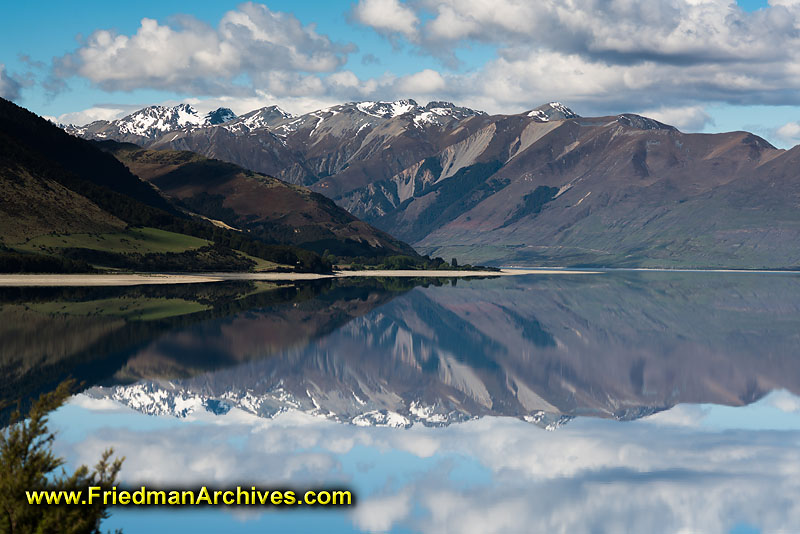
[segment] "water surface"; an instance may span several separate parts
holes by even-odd
[[[1,288],[0,347],[4,397],[29,399],[69,375],[84,381],[86,390],[53,417],[61,432],[56,449],[74,465],[92,462],[109,445],[126,456],[122,477],[126,483],[227,485],[243,482],[266,486],[348,486],[359,498],[354,509],[266,512],[219,510],[114,510],[104,528],[124,527],[126,532],[162,531],[168,525],[197,532],[239,531],[424,532],[791,532],[800,522],[800,483],[800,276],[790,273],[670,273],[618,272],[575,276],[536,275],[475,280],[330,280],[289,284],[242,282],[201,285],[122,288]]]

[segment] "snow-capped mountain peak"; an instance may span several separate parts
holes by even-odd
[[[374,102],[369,101],[356,103],[356,108],[363,113],[376,117],[385,118],[392,118],[403,115],[418,108],[417,102],[411,99],[407,99],[388,102],[384,101]]]
[[[235,121],[228,125],[224,126],[228,130],[236,132],[243,131],[250,131],[259,129],[272,127],[288,119],[293,118],[293,115],[287,112],[276,105],[272,105],[254,110],[244,114]]]
[[[228,108],[221,107],[217,109],[208,113],[204,117],[204,123],[208,125],[216,125],[224,123],[232,120],[238,117],[236,115],[232,110]]]
[[[197,125],[201,124],[205,121],[199,114],[199,112],[192,106],[188,104],[180,104],[172,108],[161,108],[166,111],[168,117],[171,113],[175,118],[175,122],[180,126],[184,126],[192,124]]]
[[[485,112],[457,106],[453,103],[442,101],[430,101],[424,108],[420,108],[415,115],[413,120],[415,125],[419,128],[429,124],[443,126],[446,122],[455,121],[461,121],[474,116],[485,115]]]
[[[538,107],[528,112],[526,115],[542,122],[546,122],[552,120],[564,120],[578,117],[578,115],[560,102],[553,101]]]
[[[152,106],[139,110],[111,123],[117,125],[121,133],[137,135],[144,137],[151,137],[158,134],[178,129],[191,125],[203,125],[204,119],[193,106],[185,103],[174,107]]]
[[[234,119],[236,115],[228,108],[219,108],[202,116],[191,104],[180,104],[173,107],[157,105],[146,107],[114,121],[97,121],[83,127],[68,126],[64,129],[75,135],[90,135],[96,138],[109,138],[135,142],[140,138],[155,139],[166,133],[180,130],[205,127],[220,124]]]
[[[227,108],[218,108],[204,115],[200,114],[195,107],[189,104],[179,104],[175,106],[148,106],[123,117],[112,121],[98,121],[82,126],[69,125],[62,127],[68,132],[74,135],[91,137],[97,139],[103,139],[108,138],[123,141],[141,142],[142,138],[154,140],[169,132],[214,126],[234,120],[237,114]]]

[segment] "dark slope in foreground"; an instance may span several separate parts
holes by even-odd
[[[61,181],[70,180],[69,184],[79,188],[78,179],[130,197],[144,204],[172,213],[175,209],[152,187],[138,179],[114,158],[97,150],[90,144],[68,135],[51,123],[8,101],[0,99],[0,135],[3,135],[3,155],[7,158],[18,158],[20,163],[35,166],[38,160],[41,169],[48,164],[63,169]]]

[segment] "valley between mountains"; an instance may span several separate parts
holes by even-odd
[[[686,134],[668,125],[634,114],[603,117],[581,117],[556,101],[519,114],[494,115],[444,102],[432,102],[423,106],[412,100],[395,101],[346,103],[295,117],[273,105],[238,116],[224,108],[202,116],[190,106],[145,108],[119,120],[64,127],[69,133],[87,139],[132,143],[153,151],[191,151],[318,192],[363,221],[412,245],[420,253],[489,265],[544,266],[800,268],[800,147],[781,151],[752,133]],[[131,149],[112,149],[136,173]],[[220,192],[223,210],[243,202]],[[259,203],[258,196],[249,195],[253,206]]]

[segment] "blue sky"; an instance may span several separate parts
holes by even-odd
[[[348,100],[443,99],[495,113],[517,113],[552,100],[560,100],[584,116],[638,111],[688,131],[750,130],[785,148],[800,141],[800,0],[731,0],[623,2],[619,0],[575,0],[570,7],[555,0],[537,2],[464,0],[371,0],[316,2],[269,1],[265,3],[146,1],[132,3],[86,2],[17,3],[5,7],[0,29],[0,94],[42,115],[76,123],[119,116],[144,105],[188,101],[203,111],[224,105],[239,113],[275,103],[296,114]]]

